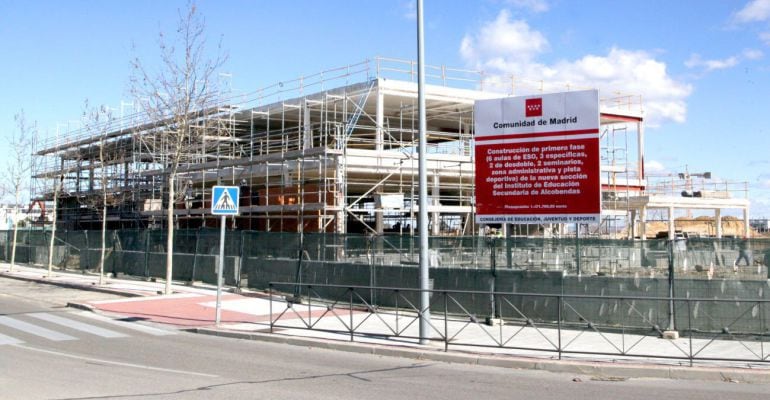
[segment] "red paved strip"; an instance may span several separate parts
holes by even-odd
[[[215,325],[215,307],[206,307],[202,304],[216,301],[216,296],[210,295],[200,295],[202,296],[176,298],[158,297],[144,298],[140,300],[135,298],[124,301],[100,303],[98,302],[90,303],[93,307],[101,311],[110,312],[148,321],[186,327],[199,327]],[[332,312],[323,309],[310,312],[307,305],[294,305],[291,310],[287,309],[285,302],[273,302],[273,309],[274,319],[281,315],[277,322],[303,318],[306,322],[311,317],[314,323],[320,317],[337,319]],[[270,322],[270,316],[249,314],[223,309],[221,311],[220,321],[224,324],[243,323],[263,323]],[[222,296],[222,302],[247,299],[243,296],[230,294]],[[347,309],[335,309],[338,316],[347,316]]]
[[[100,310],[143,319],[149,321],[191,327],[207,326],[215,324],[215,308],[207,307],[199,303],[216,302],[216,296],[201,295],[196,297],[172,298],[156,297],[123,302],[97,303],[90,304]],[[255,322],[255,316],[222,309],[221,314],[221,323]],[[222,297],[222,301],[236,299],[241,296],[226,295]]]

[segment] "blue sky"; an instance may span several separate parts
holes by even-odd
[[[518,75],[642,95],[647,121],[646,142],[647,172],[658,174],[711,171],[719,179],[748,182],[752,203],[751,217],[770,217],[770,100],[770,0],[733,0],[619,2],[606,0],[425,0],[426,60],[429,64],[481,69],[490,76]],[[23,108],[28,118],[37,121],[41,132],[53,135],[57,127],[80,118],[85,98],[91,103],[119,107],[121,100],[128,100],[129,60],[137,54],[149,63],[156,59],[158,31],[173,32],[178,9],[185,7],[186,1],[33,1],[0,0],[0,133],[14,128],[13,115]],[[201,0],[197,5],[205,17],[210,44],[220,39],[230,58],[223,71],[231,73],[233,88],[249,91],[280,81],[380,56],[416,59],[414,0],[243,1]]]

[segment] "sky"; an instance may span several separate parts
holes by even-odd
[[[513,75],[600,89],[600,93],[627,93],[641,96],[645,114],[645,165],[647,173],[660,176],[685,172],[711,172],[715,179],[748,183],[752,218],[770,218],[770,39],[770,0],[633,1],[583,0],[424,0],[426,64],[482,70],[490,78]],[[173,34],[179,10],[186,8],[187,1],[0,0],[0,136],[16,128],[13,117],[23,109],[28,120],[36,121],[41,134],[50,136],[78,125],[86,98],[90,104],[104,104],[120,110],[121,101],[129,101],[130,60],[138,56],[150,66],[158,59],[158,33]],[[199,0],[196,4],[205,20],[209,49],[220,42],[229,59],[221,71],[231,74],[230,83],[235,90],[252,91],[278,82],[380,56],[416,60],[416,12],[414,0],[297,0],[271,1]]]

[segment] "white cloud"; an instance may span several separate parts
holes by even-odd
[[[762,58],[764,55],[762,51],[754,49],[746,49],[740,54],[721,59],[704,60],[699,53],[693,53],[688,60],[684,63],[688,68],[701,69],[705,72],[711,72],[717,70],[727,69],[735,67],[740,63],[747,60],[756,60]]]
[[[403,12],[402,16],[408,20],[416,20],[417,16],[417,11],[416,0],[409,0],[401,4],[401,8]]]
[[[766,218],[770,217],[770,201],[766,198],[760,197],[756,197],[752,192],[751,207],[751,213],[750,218]]]
[[[510,13],[504,9],[494,21],[484,27],[475,35],[465,35],[462,41],[460,49],[461,56],[467,61],[471,61],[475,67],[484,69],[490,68],[504,69],[508,66],[522,62],[528,63],[532,58],[548,49],[549,45],[547,39],[539,32],[532,30],[524,20],[510,21]]]
[[[762,174],[758,176],[758,181],[757,183],[760,188],[765,189],[770,189],[770,174]]]
[[[731,68],[735,66],[739,63],[739,59],[737,56],[733,56],[723,59],[703,60],[699,54],[692,54],[690,58],[685,62],[685,66],[689,68],[704,68],[708,72],[716,70],[726,69]]]
[[[647,160],[645,163],[644,167],[647,174],[659,174],[668,172],[666,168],[661,162],[653,160]]]
[[[759,34],[759,38],[767,45],[770,46],[770,31],[766,32],[762,32]]]
[[[758,22],[770,19],[770,0],[752,0],[734,15],[735,21],[741,23]]]
[[[548,11],[550,6],[546,0],[508,0],[508,4],[509,3],[516,7],[530,10],[530,11],[538,13]]]
[[[761,58],[765,55],[764,54],[761,50],[751,49],[745,49],[742,54],[745,59],[750,60],[756,60]]]
[[[612,93],[620,91],[627,94],[642,95],[648,126],[655,126],[664,121],[684,122],[686,118],[686,105],[685,100],[692,90],[690,85],[677,81],[668,75],[666,64],[644,51],[613,48],[606,54],[600,55],[590,54],[576,60],[563,60],[550,64],[539,62],[537,58],[549,49],[548,39],[541,33],[533,29],[523,20],[511,21],[509,12],[503,10],[495,20],[484,26],[475,34],[468,34],[463,38],[459,52],[468,65],[484,71],[488,78],[485,82],[486,86],[509,91],[513,88],[517,95],[542,89],[547,91],[564,90],[564,88],[595,88]],[[528,90],[525,84],[528,80],[537,83]],[[549,87],[540,84],[541,80]]]
[[[758,218],[762,217],[766,218],[770,218],[770,173],[759,174],[757,181],[750,185],[751,209],[752,218]]]

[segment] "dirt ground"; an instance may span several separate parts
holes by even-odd
[[[716,237],[716,227],[713,217],[705,216],[692,218],[682,217],[675,219],[675,231],[687,232],[690,237]],[[723,237],[743,237],[744,233],[744,222],[735,217],[730,216],[722,217],[722,233]],[[668,232],[668,223],[665,221],[653,221],[646,224],[647,238],[654,238],[660,232]],[[750,229],[751,238],[770,237],[770,234],[757,232],[753,229]]]

